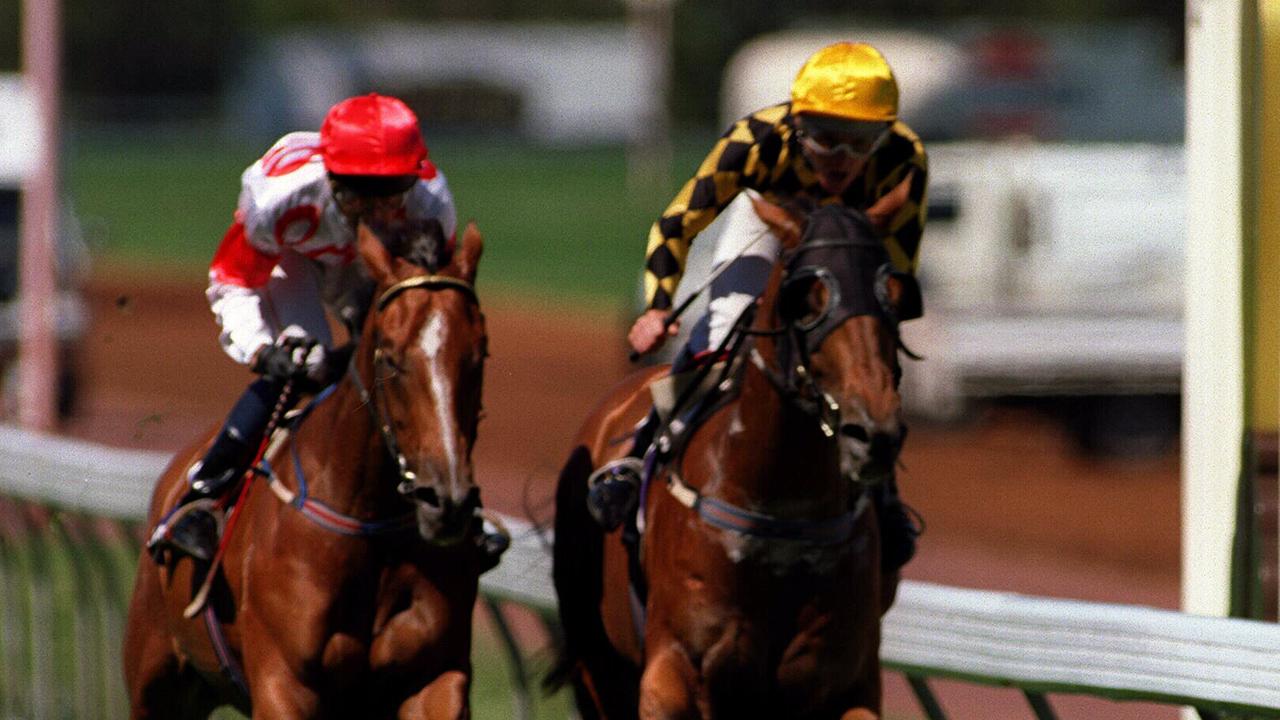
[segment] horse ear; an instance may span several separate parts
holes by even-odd
[[[455,254],[453,264],[459,275],[469,282],[474,282],[476,275],[479,261],[483,251],[483,239],[474,221],[470,221],[464,231],[461,244]]]
[[[357,231],[357,250],[374,280],[380,283],[393,277],[392,267],[393,263],[391,254],[381,238],[361,221]]]
[[[753,195],[751,198],[756,214],[771,230],[778,237],[785,248],[792,248],[799,244],[801,237],[801,227],[797,218],[790,212],[781,206],[771,202],[758,195]]]

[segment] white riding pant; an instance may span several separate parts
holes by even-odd
[[[694,353],[719,347],[726,339],[734,324],[745,310],[762,294],[781,251],[781,241],[756,213],[751,199],[759,196],[754,190],[744,190],[721,213],[721,233],[712,259],[711,274],[719,273],[708,289],[708,310],[691,332],[687,348]]]

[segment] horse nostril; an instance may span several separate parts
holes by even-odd
[[[462,509],[469,512],[479,508],[481,504],[480,499],[480,491],[478,487],[474,486],[468,490],[464,499],[461,504]]]
[[[429,505],[433,507],[440,507],[441,503],[440,496],[434,487],[426,486],[417,486],[413,492],[414,498],[418,501]]]
[[[862,442],[868,442],[869,436],[865,428],[861,425],[853,423],[846,423],[840,427],[840,434],[846,437]]]
[[[881,433],[875,436],[871,441],[868,455],[873,462],[881,463],[886,465],[891,464],[896,458],[899,446],[899,442],[896,436]]]

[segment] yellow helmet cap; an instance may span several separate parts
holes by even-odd
[[[841,42],[826,47],[813,54],[801,68],[792,85],[792,111],[796,113],[812,113],[859,121],[893,121],[897,119],[898,101],[898,89],[892,70],[881,53],[869,44]]]

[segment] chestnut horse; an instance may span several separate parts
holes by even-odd
[[[144,552],[137,572],[124,649],[125,672],[133,718],[197,718],[226,703],[257,719],[344,718],[452,719],[469,717],[471,618],[483,558],[477,545],[479,494],[472,472],[471,450],[476,437],[487,335],[473,285],[483,241],[472,223],[447,267],[435,267],[441,243],[421,229],[376,230],[360,225],[357,251],[376,287],[376,301],[369,310],[345,376],[329,393],[317,396],[285,436],[278,434],[264,457],[264,470],[238,501],[243,506],[204,611],[192,621],[183,612],[208,565],[183,558],[158,565]],[[152,524],[185,493],[187,469],[203,452],[199,443],[179,454],[165,471],[154,492],[149,517]]]
[[[757,211],[782,239],[784,251],[754,312],[743,315],[726,345],[738,395],[717,400],[682,448],[645,483],[635,524],[606,535],[591,519],[585,506],[588,474],[625,450],[633,428],[651,405],[649,384],[664,375],[663,368],[644,370],[623,381],[587,419],[558,482],[553,570],[565,640],[555,679],[571,681],[584,718],[754,718],[873,719],[880,713],[879,620],[896,590],[897,576],[881,578],[878,524],[864,485],[893,472],[902,431],[897,383],[897,303],[903,292],[919,292],[912,277],[892,271],[888,256],[865,217],[841,207],[820,208],[809,217],[803,242],[797,226],[775,206],[757,202]],[[629,529],[637,539],[630,556],[624,539]]]

